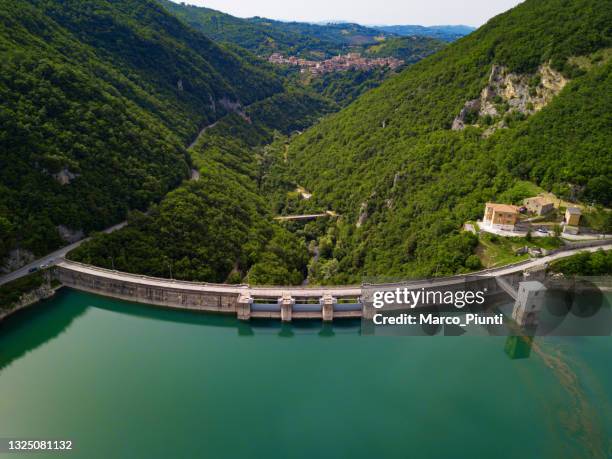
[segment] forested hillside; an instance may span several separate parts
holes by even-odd
[[[368,58],[387,57],[395,57],[402,60],[408,65],[415,63],[428,56],[438,51],[444,47],[443,43],[437,40],[433,40],[430,38],[419,36],[412,36],[408,37],[390,37],[376,44],[366,47],[363,52],[363,56]]]
[[[177,3],[169,0],[159,0],[164,7],[193,27],[216,41],[226,42],[238,45],[254,53],[266,57],[275,52],[312,59],[322,59],[352,51],[359,52],[372,57],[384,57],[391,56],[403,59],[408,63],[415,62],[441,48],[445,44],[425,32],[417,37],[400,37],[392,33],[373,28],[350,23],[327,24],[323,25],[295,22],[284,22],[259,17],[244,19],[207,8]],[[423,31],[429,30],[423,26]]]
[[[309,88],[315,91],[323,96],[334,100],[338,105],[343,107],[348,105],[365,92],[378,86],[394,72],[387,68],[375,68],[367,70],[357,70],[345,72],[331,72],[311,79],[308,83]]]
[[[232,113],[204,132],[190,152],[201,176],[199,180],[188,182],[168,194],[159,205],[152,207],[147,215],[137,212],[131,214],[128,227],[109,235],[100,234],[68,255],[73,259],[119,270],[180,279],[216,282],[239,282],[244,280],[255,284],[300,284],[305,277],[308,258],[305,242],[273,221],[272,209],[258,189],[259,174],[265,146],[276,138],[307,127],[334,108],[327,100],[302,91],[288,91],[249,106],[243,116]]]
[[[214,40],[236,44],[257,54],[267,56],[274,52],[312,57],[327,57],[343,52],[351,45],[359,45],[375,43],[377,38],[394,35],[355,24],[342,24],[325,26],[294,22],[284,22],[261,18],[242,19],[211,9],[197,6],[181,4],[167,0],[160,0],[163,6],[197,30],[202,32]]]
[[[272,186],[265,186],[274,202],[279,202],[278,184],[286,184],[284,191],[290,194],[297,183],[312,192],[312,199],[289,203],[294,211],[333,209],[341,216],[323,228],[311,226],[303,231],[318,234],[316,242],[323,249],[311,272],[322,274],[312,280],[330,283],[358,282],[365,276],[399,276],[448,274],[469,270],[468,259],[478,243],[473,235],[460,232],[463,222],[482,215],[483,204],[512,188],[518,180],[529,180],[568,199],[578,198],[606,205],[612,200],[612,127],[609,110],[612,103],[610,47],[612,43],[612,3],[593,0],[529,0],[492,20],[477,31],[411,67],[295,139],[285,148],[275,148],[276,160],[265,174]]]
[[[157,0],[169,11],[191,26],[218,42],[223,42],[237,52],[245,49],[267,59],[272,53],[279,52],[286,56],[299,56],[306,59],[318,61],[349,52],[356,52],[367,58],[393,57],[403,60],[406,66],[414,63],[442,49],[446,44],[441,40],[427,36],[399,36],[372,28],[349,23],[320,25],[296,22],[283,22],[258,17],[245,19],[232,16],[212,9],[165,0]],[[332,100],[342,107],[347,105],[366,91],[376,87],[388,77],[393,75],[397,72],[388,68],[356,69],[328,73],[312,77],[307,73],[301,75],[299,67],[282,67],[281,71],[285,72],[293,85],[308,86],[319,94]]]
[[[130,272],[202,281],[280,284],[319,283],[355,283],[372,276],[397,277],[451,274],[473,270],[477,237],[461,231],[464,221],[479,218],[486,200],[516,199],[528,181],[569,200],[579,199],[598,206],[612,203],[611,105],[612,101],[612,7],[596,0],[530,0],[491,20],[478,30],[389,78],[385,70],[334,73],[313,79],[285,74],[236,44],[216,44],[152,0],[19,1],[0,3],[0,246],[0,259],[17,247],[39,254],[123,219],[131,209],[128,227],[109,235],[98,235],[69,255],[73,259]],[[317,26],[294,24],[282,33],[314,30],[308,40],[332,42],[341,34],[349,42],[375,57],[405,52],[409,64],[438,49],[428,39],[390,37],[363,46],[365,32],[344,23],[322,30]],[[277,223],[273,215],[331,210],[331,217],[307,223]],[[250,22],[258,27],[277,27],[258,17]],[[199,170],[199,179],[187,182],[191,167]],[[237,25],[219,30],[251,33]],[[184,148],[206,126],[191,149]]]
[[[282,90],[282,81],[272,68],[252,56],[246,57],[219,46],[169,14],[156,2],[145,0],[69,0],[61,2],[46,0],[0,2],[0,207],[0,260],[16,246],[39,255],[64,244],[66,240],[120,221],[129,209],[145,209],[149,203],[157,201],[189,175],[190,159],[184,147],[201,127],[245,105],[267,97]]]

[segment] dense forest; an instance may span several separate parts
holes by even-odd
[[[315,78],[311,78],[306,83],[309,88],[321,95],[334,101],[340,106],[347,106],[361,95],[367,91],[377,87],[394,72],[387,68],[375,68],[366,70],[358,70],[343,72],[330,72],[319,76]]]
[[[394,57],[403,60],[406,65],[412,64],[440,50],[445,46],[442,42],[428,38],[419,36],[411,36],[409,37],[390,37],[378,43],[368,46],[363,49],[362,55],[367,58],[388,57]]]
[[[126,228],[111,234],[100,234],[69,254],[71,259],[119,270],[180,279],[235,283],[243,281],[260,284],[299,284],[305,279],[308,255],[304,241],[273,221],[270,207],[258,190],[259,171],[265,145],[294,131],[304,129],[335,108],[328,100],[304,91],[291,90],[250,105],[243,116],[232,113],[202,134],[190,152],[195,166],[200,172],[200,180],[188,182],[170,193],[147,213],[135,212],[131,214]]]
[[[416,64],[362,96],[342,112],[335,114],[285,145],[269,150],[274,158],[264,176],[271,184],[264,185],[278,211],[288,213],[331,209],[340,217],[328,220],[325,226],[310,224],[298,230],[316,237],[320,255],[311,270],[315,282],[337,283],[358,282],[365,277],[442,275],[470,271],[478,241],[473,235],[460,232],[463,222],[481,217],[484,202],[500,197],[520,180],[529,180],[568,199],[582,199],[594,204],[609,205],[612,197],[612,154],[610,150],[612,89],[610,56],[612,9],[594,0],[530,0],[491,20],[477,31]],[[466,102],[478,98],[489,79],[494,64],[529,79],[533,95],[541,88],[541,65],[548,64],[570,82],[540,111],[509,110],[495,120],[478,120],[461,131],[450,128]],[[312,199],[296,199],[293,192],[297,183],[312,193]],[[496,131],[488,130],[491,124],[498,126]]]
[[[612,11],[594,0],[528,0],[447,47],[426,38],[385,36],[381,41],[362,40],[360,30],[344,23],[328,27],[249,20],[249,24],[300,35],[318,43],[337,40],[338,49],[347,49],[338,34],[373,57],[402,54],[410,65],[399,73],[383,69],[331,73],[315,79],[272,66],[249,51],[263,52],[240,40],[248,38],[260,44],[262,37],[226,17],[220,30],[247,34],[231,43],[213,43],[192,23],[211,10],[173,5],[192,16],[177,18],[154,0],[18,1],[0,5],[0,52],[0,120],[0,259],[16,246],[40,255],[65,243],[71,232],[88,234],[127,217],[130,225],[112,234],[98,234],[68,256],[73,259],[125,271],[199,281],[265,284],[350,283],[387,278],[454,274],[480,268],[478,236],[460,230],[465,221],[478,219],[487,200],[520,201],[536,185],[570,201],[578,199],[600,208],[612,203],[612,159],[610,137]],[[274,215],[331,211],[326,217],[305,223],[274,221]],[[465,108],[491,91],[491,80],[503,78],[486,114]],[[518,105],[507,93],[520,93],[524,100]],[[199,172],[193,180],[187,180],[193,168]],[[602,222],[611,214],[599,211]]]
[[[17,246],[39,255],[66,243],[57,228],[64,228],[63,237],[68,238],[116,223],[126,216],[128,209],[146,209],[149,203],[157,201],[189,175],[191,160],[184,147],[202,125],[211,123],[242,104],[248,104],[284,90],[282,80],[275,70],[253,56],[247,58],[217,45],[170,15],[155,2],[144,0],[123,0],[117,3],[103,0],[72,1],[19,0],[0,3],[0,152],[0,259]]]
[[[558,260],[551,264],[550,269],[553,272],[557,272],[569,276],[577,275],[584,276],[608,276],[612,275],[612,251],[607,251],[600,250],[593,252],[585,252],[577,254],[573,256]]]

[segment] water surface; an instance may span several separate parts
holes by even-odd
[[[286,325],[275,322],[239,323],[235,318],[158,309],[63,289],[54,299],[18,314],[0,326],[0,437],[72,439],[76,448],[68,457],[101,458],[166,458],[201,457],[217,458],[410,457],[446,458],[497,457],[549,458],[605,457],[610,453],[612,369],[609,364],[612,345],[610,338],[559,338],[536,341],[529,358],[511,358],[504,350],[507,338],[479,336],[445,337],[377,337],[360,335],[359,321],[322,325],[319,321]]]

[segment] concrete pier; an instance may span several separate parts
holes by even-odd
[[[532,327],[538,325],[538,314],[544,305],[547,288],[539,281],[526,281],[520,283],[512,314],[512,317],[519,326],[524,327]]]
[[[238,320],[250,320],[251,316],[251,306],[253,302],[249,292],[246,292],[239,295],[236,307],[236,312]]]
[[[333,298],[330,294],[324,294],[321,299],[322,309],[321,314],[322,312],[322,321],[333,321],[334,310],[334,306],[337,302],[337,299]]]
[[[293,305],[295,304],[295,300],[290,293],[285,292],[282,296],[278,301],[280,305],[281,321],[286,322],[290,322],[292,319],[292,315]]]

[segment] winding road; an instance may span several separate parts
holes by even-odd
[[[53,265],[64,257],[65,257],[68,252],[80,246],[81,244],[90,239],[90,237],[88,237],[63,247],[40,258],[18,269],[0,277],[0,285],[4,284],[24,276],[28,274],[32,268],[39,268],[44,265]],[[127,225],[127,221],[123,221],[102,231],[105,233],[111,233],[124,227]]]

